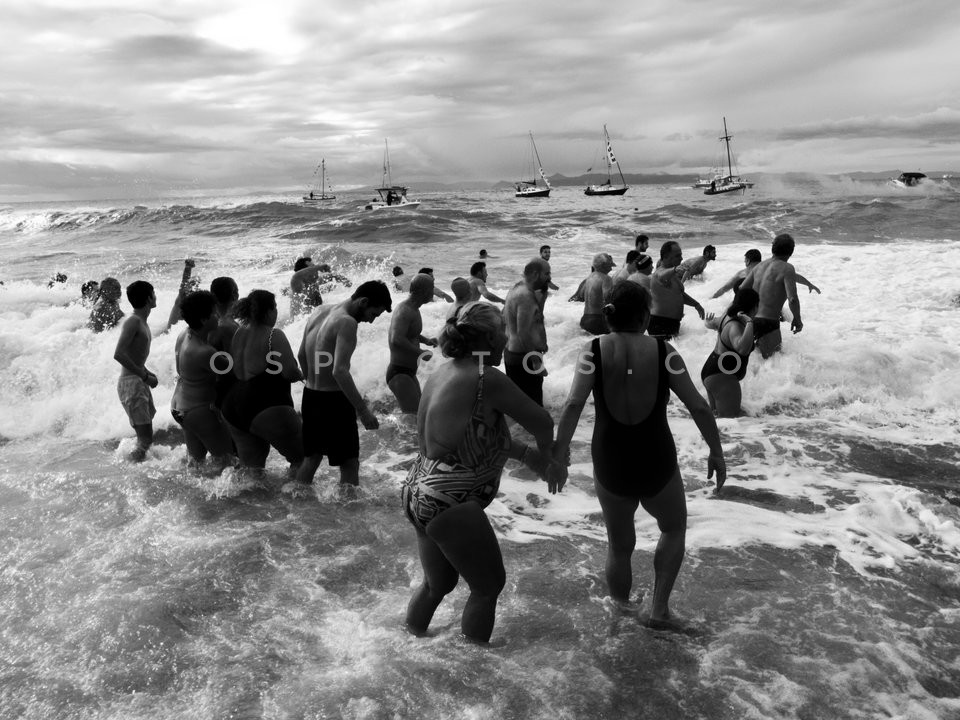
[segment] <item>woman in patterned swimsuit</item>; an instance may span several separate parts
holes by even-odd
[[[501,311],[487,303],[469,302],[448,320],[438,340],[443,354],[453,360],[433,372],[424,387],[418,413],[419,452],[401,491],[404,510],[417,532],[419,554],[425,578],[408,605],[406,623],[417,634],[426,632],[437,606],[463,576],[471,591],[463,612],[461,627],[466,638],[488,642],[494,625],[497,598],[505,583],[505,569],[495,533],[483,510],[496,495],[503,466],[508,457],[518,459],[543,477],[547,474],[554,426],[549,414],[518,389],[496,366],[500,363],[506,339]],[[504,415],[509,415],[536,438],[537,449],[512,442]],[[548,481],[552,493],[560,488]]]

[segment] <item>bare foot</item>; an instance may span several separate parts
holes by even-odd
[[[144,461],[146,457],[146,448],[138,447],[132,451],[128,454],[127,458],[130,462],[139,463]]]

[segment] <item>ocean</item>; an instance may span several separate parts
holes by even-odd
[[[960,184],[942,179],[908,191],[880,183],[806,176],[766,180],[745,195],[708,196],[679,184],[634,186],[622,198],[587,198],[581,188],[559,187],[548,200],[517,200],[507,190],[422,193],[418,212],[359,212],[369,194],[344,194],[329,206],[302,208],[296,195],[0,205],[0,717],[33,719],[384,718],[558,719],[607,718],[960,718],[960,220]],[[440,607],[428,638],[413,638],[402,627],[406,604],[420,578],[414,534],[399,506],[399,489],[416,444],[384,382],[389,315],[361,328],[352,373],[382,423],[378,431],[361,432],[361,494],[355,500],[339,500],[335,471],[322,464],[310,499],[283,493],[284,464],[272,453],[263,484],[227,472],[214,478],[187,469],[181,434],[170,413],[177,328],[154,339],[148,366],[158,374],[156,443],[140,466],[124,461],[134,437],[115,393],[118,365],[112,356],[119,329],[96,335],[84,327],[89,311],[78,302],[82,281],[106,277],[153,282],[159,299],[150,324],[161,325],[172,306],[184,258],[193,257],[203,287],[219,274],[235,277],[243,294],[258,287],[279,293],[280,325],[296,349],[306,321],[290,318],[285,288],[297,256],[308,255],[358,282],[431,265],[443,290],[487,249],[490,288],[503,297],[542,243],[552,245],[553,280],[561,289],[547,300],[546,407],[557,420],[585,334],[577,326],[583,306],[567,302],[598,251],[610,252],[619,265],[639,231],[650,235],[653,254],[667,239],[679,241],[688,259],[713,243],[718,257],[686,290],[711,312],[722,312],[731,298],[709,299],[756,247],[768,258],[773,235],[789,231],[798,241],[792,262],[823,294],[800,288],[804,330],[785,337],[783,353],[765,362],[754,356],[743,384],[744,418],[718,420],[730,476],[719,497],[706,477],[707,448],[678,400],[668,406],[689,506],[688,552],[672,598],[672,609],[693,627],[689,634],[654,632],[605,603],[605,534],[591,479],[592,402],[588,402],[573,444],[570,482],[557,496],[510,460],[489,515],[501,541],[508,576],[489,648],[459,638],[459,617],[467,592],[460,586]],[[696,379],[716,337],[688,310],[676,345]],[[639,512],[634,591],[651,596],[656,525]],[[447,306],[442,300],[423,307],[425,333],[438,332]],[[335,287],[324,299],[336,303],[351,291]],[[69,279],[47,287],[57,271]]]

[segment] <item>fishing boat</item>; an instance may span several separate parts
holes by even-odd
[[[530,198],[549,197],[551,188],[543,169],[531,130],[529,134],[530,142],[530,152],[529,161],[527,165],[529,180],[522,179],[515,184],[515,197],[522,198]],[[543,184],[538,182],[535,172],[538,172]]]
[[[720,138],[725,144],[727,167],[727,175],[722,175],[722,168],[719,174],[710,181],[709,186],[705,189],[704,194],[708,195],[712,195],[738,191],[744,191],[748,188],[753,187],[754,183],[744,179],[733,172],[732,154],[730,148],[730,139],[732,138],[727,129],[725,116],[723,120],[724,128],[724,134]]]
[[[309,205],[318,204],[322,202],[335,199],[336,197],[332,192],[332,188],[326,176],[325,167],[325,158],[321,162],[314,171],[314,178],[309,193],[301,198],[303,203]]]
[[[903,172],[895,179],[891,181],[895,186],[904,188],[915,187],[921,184],[927,177],[924,173],[916,172]]]
[[[388,144],[385,138],[385,148],[383,164],[383,173],[380,187],[376,188],[379,198],[375,198],[369,203],[363,206],[363,210],[415,210],[419,208],[420,200],[411,200],[407,197],[408,187],[393,184],[392,180]]]
[[[613,153],[612,148],[606,126],[605,124],[603,127],[604,156],[607,172],[607,178],[604,183],[592,185],[588,185],[585,190],[585,195],[592,196],[607,196],[624,195],[628,188],[618,162]],[[620,178],[620,184],[616,185],[612,183],[612,170],[615,165]],[[592,167],[587,170],[588,173],[592,171]]]
[[[718,168],[713,168],[706,176],[699,176],[691,187],[695,189],[700,189],[710,187],[711,182],[723,176]]]

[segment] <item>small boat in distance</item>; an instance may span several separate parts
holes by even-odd
[[[707,177],[700,176],[691,187],[695,189],[710,187],[711,182],[721,177],[722,176],[719,168],[713,168],[710,172]]]
[[[731,136],[727,129],[725,117],[723,118],[724,130],[724,134],[719,138],[725,142],[727,165],[728,174],[724,175],[719,173],[710,181],[709,186],[705,189],[704,194],[711,195],[726,193],[736,191],[744,191],[748,188],[753,187],[754,183],[746,180],[733,172],[732,156],[730,148],[730,142]]]
[[[588,185],[583,194],[590,196],[617,196],[624,195],[628,188],[618,162],[613,153],[606,125],[603,125],[603,146],[604,156],[607,172],[607,178],[604,183],[592,185]],[[621,183],[617,185],[612,184],[612,167],[615,165],[620,177]],[[588,174],[592,169],[592,167],[587,170]]]
[[[903,172],[895,179],[891,181],[896,187],[915,187],[921,184],[927,177],[924,173],[916,172]]]
[[[302,197],[303,203],[309,205],[317,204],[323,201],[333,200],[337,197],[327,190],[333,190],[326,177],[325,166],[325,158],[321,162],[314,171],[314,177],[311,189],[308,194]]]
[[[408,187],[398,185],[394,185],[392,181],[388,145],[385,138],[385,147],[381,187],[375,189],[380,198],[375,198],[362,208],[366,210],[415,210],[419,208],[420,200],[411,200],[407,198]]]
[[[530,198],[549,197],[551,187],[543,170],[533,136],[530,130],[530,156],[526,167],[530,180],[520,180],[515,185],[516,190],[515,197],[522,198]],[[535,172],[538,172],[543,182],[541,186],[537,180]]]

